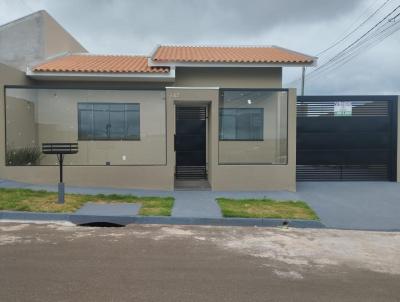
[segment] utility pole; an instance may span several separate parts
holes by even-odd
[[[305,78],[306,68],[304,65],[302,68],[302,78],[301,91],[301,95],[304,96],[305,82]]]

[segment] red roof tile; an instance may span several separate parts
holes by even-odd
[[[256,46],[252,47],[243,46],[231,47],[187,46],[160,46],[156,51],[152,58],[153,61],[158,62],[187,62],[210,63],[305,63],[310,64],[314,62],[316,58],[285,49],[273,46],[269,47]]]
[[[73,54],[56,58],[38,65],[33,68],[33,71],[38,72],[74,72],[97,73],[165,73],[169,72],[169,67],[152,67],[148,66],[148,58],[144,56],[95,55],[79,54]]]

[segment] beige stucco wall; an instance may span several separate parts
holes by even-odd
[[[287,97],[286,93],[277,94],[273,93],[267,98],[264,97],[259,100],[253,99],[253,104],[250,106],[240,101],[232,101],[224,103],[224,108],[263,108],[263,140],[259,141],[219,141],[219,163],[261,163],[265,164],[286,163],[287,161],[286,145],[287,139]]]
[[[107,164],[114,165],[164,165],[166,161],[165,134],[165,91],[152,91],[138,90],[134,91],[106,90],[84,90],[18,89],[8,91],[7,112],[7,145],[13,148],[39,146],[43,143],[72,142],[78,141],[78,103],[94,102],[99,103],[134,103],[140,105],[140,129],[141,135],[140,140],[120,141],[79,141],[79,154],[66,156],[65,165],[103,165]],[[40,161],[40,165],[51,165],[56,164],[56,156],[44,155]]]
[[[4,90],[4,86],[12,84],[15,85],[28,85],[30,82],[26,78],[22,72],[6,65],[0,63],[0,90],[1,88],[0,95],[0,178],[4,178],[5,150],[5,122],[4,118],[5,114]],[[15,109],[11,113],[16,115],[18,114]],[[19,140],[14,143],[18,144],[22,142]],[[19,130],[16,130],[17,137]],[[22,113],[26,115],[26,111]]]
[[[174,172],[172,162],[165,165],[155,165],[150,166],[146,165],[130,166],[66,166],[64,170],[64,178],[67,185],[82,186],[133,188],[168,190],[173,190],[174,186]],[[24,166],[20,167],[10,166],[5,166],[5,155],[3,151],[0,154],[0,178],[13,180],[30,183],[45,184],[54,184],[58,182],[58,166]],[[4,92],[4,85],[36,85],[38,84],[27,80],[23,73],[0,63],[0,86],[1,92]],[[3,93],[0,94],[0,148],[4,151],[5,141],[4,100]],[[120,83],[114,86],[128,88]],[[163,148],[165,155],[165,144]],[[96,84],[95,86],[105,86]],[[114,88],[111,84],[109,88]],[[45,83],[40,84],[45,85]]]
[[[212,185],[215,190],[283,190],[296,191],[296,94],[294,89],[289,90],[288,125],[288,161],[287,165],[217,165],[213,172],[213,180]]]
[[[180,87],[209,87],[232,88],[282,88],[282,68],[190,68],[178,67],[176,70],[176,80],[173,86]]]
[[[99,103],[134,103],[140,105],[140,140],[136,141],[79,141],[79,153],[67,157],[66,164],[75,165],[105,165],[107,161],[112,165],[164,165],[166,161],[165,136],[165,91],[151,91],[139,90],[135,91],[101,90],[39,90],[38,95],[37,118],[39,125],[39,143],[48,142],[61,142],[78,141],[78,103],[92,102]],[[42,160],[41,164],[54,164],[54,157],[45,156]],[[63,108],[62,112],[57,108]]]
[[[218,135],[219,128],[218,121],[218,111],[219,89],[191,89],[167,88],[167,106],[170,114],[174,114],[173,108],[175,104],[208,104],[209,111],[208,148],[208,165],[209,181],[213,190],[247,191],[280,190],[285,190],[296,191],[296,94],[294,89],[289,90],[289,105],[288,109],[289,113],[288,122],[288,165],[220,165],[218,159],[219,138]],[[175,126],[175,118],[169,120],[168,127],[168,135],[171,139]],[[168,161],[175,162],[175,153],[170,151]],[[167,142],[169,151],[173,149],[173,138]]]
[[[218,160],[219,139],[218,134],[218,111],[219,89],[201,89],[200,86],[212,86],[224,88],[273,88],[280,87],[281,75],[280,69],[270,71],[260,69],[256,71],[236,70],[232,69],[230,73],[226,70],[208,71],[204,70],[190,69],[194,74],[188,74],[189,70],[184,70],[182,74],[178,72],[175,86],[199,86],[197,89],[166,88],[166,145],[167,149],[166,158],[166,165],[142,166],[65,166],[65,181],[67,185],[92,186],[174,190],[174,179],[175,157],[173,136],[175,132],[175,104],[203,104],[208,106],[209,113],[208,128],[208,142],[207,151],[209,180],[213,190],[295,190],[295,175],[296,115],[296,98],[294,89],[290,91],[289,104],[289,157],[287,165],[219,165]],[[54,166],[16,167],[4,167],[4,153],[0,155],[0,178],[4,178],[33,183],[56,183],[58,179],[58,169]],[[26,84],[23,74],[18,72],[14,75],[8,73],[0,72],[0,83],[6,82],[10,84]],[[0,108],[1,112],[0,133],[1,143],[4,147],[4,108],[1,101]],[[139,84],[119,83],[107,83],[107,87],[139,88]],[[76,85],[82,88],[86,86],[94,87],[105,86],[97,83],[80,83]],[[46,85],[50,83],[35,83],[35,85]],[[62,83],[62,85],[73,86],[75,84]],[[82,144],[81,150],[85,150]]]
[[[6,126],[7,148],[11,149],[15,149],[35,146],[37,143],[37,124],[35,121],[35,105],[23,99],[19,98],[12,97],[8,97],[8,101],[6,105],[7,119]]]

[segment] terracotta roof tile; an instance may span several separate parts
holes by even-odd
[[[144,56],[95,55],[81,54],[73,54],[56,58],[38,65],[33,68],[33,71],[38,72],[74,72],[97,73],[165,73],[169,72],[169,67],[152,67],[148,66],[148,58]]]
[[[229,47],[219,46],[215,47],[205,46],[160,46],[156,51],[152,58],[153,61],[158,62],[187,62],[210,63],[305,63],[310,64],[314,62],[316,58],[282,48],[271,46],[266,47],[262,46],[246,47],[248,46]]]

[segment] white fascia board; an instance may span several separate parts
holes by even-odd
[[[38,80],[67,80],[100,81],[148,81],[175,82],[175,68],[171,68],[169,73],[100,73],[66,72],[34,72],[28,68],[26,74],[29,77]]]
[[[317,63],[316,60],[311,63],[287,63],[283,64],[271,63],[267,64],[263,63],[212,63],[190,62],[155,62],[150,59],[148,61],[149,66],[156,67],[160,67],[160,66],[173,68],[180,67],[195,67],[214,68],[223,67],[234,68],[232,67],[239,68],[237,67],[247,68],[280,67],[311,67],[316,66]]]

